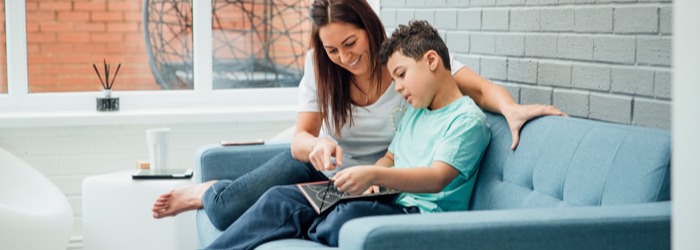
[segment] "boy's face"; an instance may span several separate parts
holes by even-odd
[[[427,53],[418,61],[412,58],[404,56],[400,50],[393,53],[389,58],[387,62],[387,66],[391,76],[395,83],[395,91],[401,94],[407,101],[411,105],[415,108],[425,108],[430,106],[437,91],[437,85],[433,84],[434,78],[434,73],[430,68],[429,60],[427,57]]]

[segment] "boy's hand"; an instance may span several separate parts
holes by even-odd
[[[366,191],[362,193],[363,195],[368,194],[379,193],[380,191],[379,186],[375,185],[373,185],[369,187]]]
[[[342,166],[342,148],[334,142],[327,138],[318,138],[316,143],[313,146],[309,155],[309,162],[319,171],[328,170],[332,170],[336,168]],[[334,165],[331,160],[331,156],[335,156],[336,161]]]
[[[374,176],[373,171],[378,168],[374,166],[357,166],[342,170],[335,175],[335,179],[334,184],[339,191],[349,193],[347,194],[356,195],[361,194],[369,189],[372,183]]]

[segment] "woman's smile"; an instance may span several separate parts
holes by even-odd
[[[353,68],[355,68],[359,63],[362,56],[359,56],[355,61],[349,64],[348,63],[348,67]]]

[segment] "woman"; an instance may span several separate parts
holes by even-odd
[[[183,211],[204,208],[215,227],[223,231],[254,203],[265,191],[273,186],[323,180],[328,176],[318,171],[336,169],[336,167],[375,163],[385,152],[394,135],[394,124],[398,124],[406,103],[402,96],[393,91],[393,83],[386,67],[378,63],[378,50],[386,38],[386,33],[379,18],[365,1],[347,0],[316,0],[310,9],[313,28],[311,41],[312,51],[307,54],[304,76],[300,85],[300,105],[290,151],[278,155],[248,174],[234,180],[218,180],[176,189],[160,196],[156,201],[152,209],[155,219],[175,215]],[[453,74],[458,83],[461,92],[468,95],[481,107],[490,111],[502,113],[509,123],[513,139],[512,150],[517,146],[519,130],[527,120],[543,115],[564,115],[553,106],[535,105],[517,105],[504,88],[491,83],[458,62],[452,61]]]

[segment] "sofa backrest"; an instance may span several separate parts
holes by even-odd
[[[615,124],[576,118],[551,116],[538,118],[529,122],[523,127],[518,148],[514,151],[510,151],[511,137],[508,126],[503,116],[487,113],[487,118],[492,131],[491,140],[481,164],[469,210],[482,210],[574,206],[598,206],[622,204],[632,204],[670,200],[670,133],[665,130]]]

